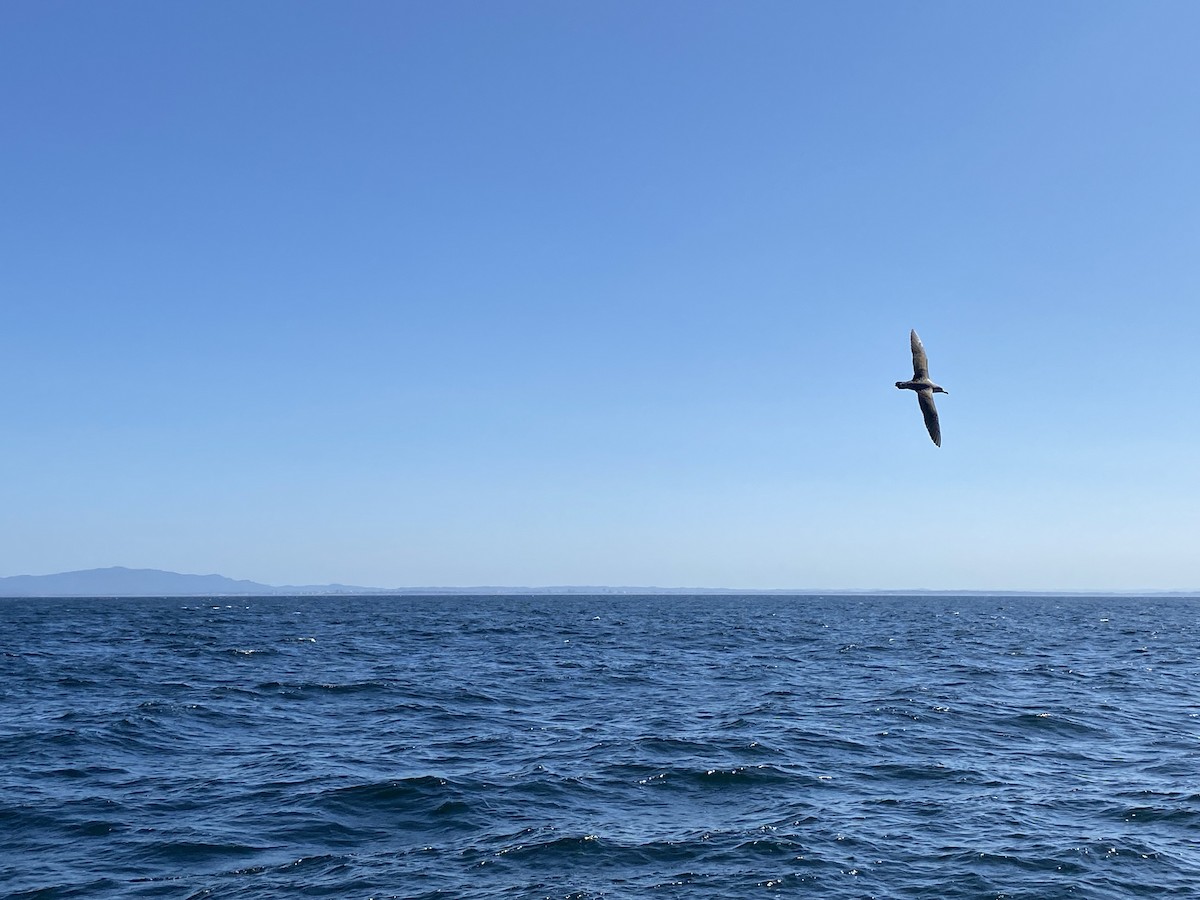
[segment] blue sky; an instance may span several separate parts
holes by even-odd
[[[0,364],[4,434],[0,450],[0,576],[124,564],[276,582],[374,585],[585,584],[794,588],[1200,589],[1200,54],[1200,5],[1189,3],[410,2],[95,3],[11,0],[0,6]],[[928,441],[913,394],[892,387],[911,373],[907,331],[916,327],[941,385],[942,449]]]

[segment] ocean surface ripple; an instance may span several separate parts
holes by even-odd
[[[848,898],[1075,898],[1194,897],[1200,880],[1200,602],[1179,598],[653,596],[437,597],[0,600],[0,896],[19,898],[743,898],[777,894]]]

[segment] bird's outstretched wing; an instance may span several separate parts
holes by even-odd
[[[933,397],[933,393],[929,388],[917,391],[919,403],[929,435],[935,444],[940,448],[941,440],[940,427],[938,414]]]
[[[928,378],[928,364],[925,350],[921,341],[915,330],[911,330],[910,335],[910,340],[913,359],[914,376],[913,380],[919,380],[924,378]]]

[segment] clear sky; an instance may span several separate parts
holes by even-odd
[[[1200,4],[1192,2],[487,2],[210,2],[5,0],[0,14],[0,576],[125,564],[283,583],[340,582],[379,586],[597,584],[765,588],[1200,589]],[[911,376],[908,329],[920,332],[941,385],[942,449],[926,436],[915,396],[892,385]]]

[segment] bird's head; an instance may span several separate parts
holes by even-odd
[[[933,385],[931,389],[933,393],[939,393],[948,394],[949,392],[945,390],[945,389],[938,385]]]

